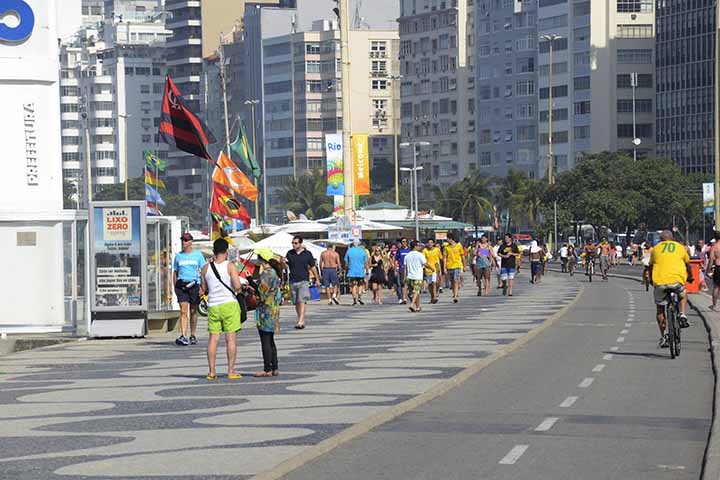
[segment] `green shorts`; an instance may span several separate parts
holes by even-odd
[[[241,330],[240,315],[240,307],[238,301],[233,301],[217,305],[208,307],[208,331],[212,334],[235,332]]]
[[[411,295],[418,294],[420,294],[422,290],[422,280],[420,280],[406,279],[406,285]]]

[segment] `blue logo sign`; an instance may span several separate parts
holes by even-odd
[[[0,0],[0,42],[20,43],[28,39],[32,33],[35,23],[35,16],[30,6],[23,0]],[[19,23],[13,27],[9,26],[1,20],[9,16],[14,16],[19,19]]]

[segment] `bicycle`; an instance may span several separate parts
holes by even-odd
[[[592,283],[592,280],[594,272],[594,259],[587,259],[586,262],[586,274],[589,278],[589,282]]]
[[[649,291],[652,281],[650,277],[650,272],[649,267],[645,267],[643,274],[643,282],[645,286],[646,292]]]
[[[574,276],[574,272],[577,264],[577,259],[572,257],[569,259],[568,266],[568,271],[570,276]]]
[[[665,312],[666,330],[668,337],[668,343],[671,359],[677,358],[680,354],[681,346],[681,328],[679,324],[679,297],[677,291],[670,288],[665,291]]]

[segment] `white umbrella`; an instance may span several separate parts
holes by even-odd
[[[279,256],[284,257],[291,248],[292,250],[292,243],[293,235],[283,231],[279,232],[256,243],[252,247],[238,248],[238,252],[242,253],[254,250],[260,248],[270,248],[274,254]],[[318,263],[320,256],[325,249],[308,241],[303,244],[306,249],[311,252],[311,253]]]
[[[328,228],[328,224],[323,224],[315,221],[309,220],[297,220],[288,223],[284,225],[280,226],[281,231],[293,234],[304,233],[318,233],[327,232]]]
[[[262,224],[251,228],[238,231],[234,232],[230,235],[232,238],[239,237],[245,237],[249,235],[264,236],[271,235],[281,230],[282,226],[271,224]]]

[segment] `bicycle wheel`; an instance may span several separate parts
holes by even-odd
[[[593,273],[594,275],[594,265],[592,262],[589,266],[588,270],[589,282],[592,283]]]
[[[679,324],[679,315],[676,313],[674,317],[674,321],[675,341],[675,355],[677,358],[680,354],[681,348],[681,328]],[[679,307],[675,306],[674,310],[677,312]]]
[[[676,340],[676,335],[678,330],[676,330],[676,313],[672,305],[668,305],[666,308],[666,328],[668,336],[668,343],[670,354],[671,359],[675,359],[678,354],[676,350],[677,345]]]

